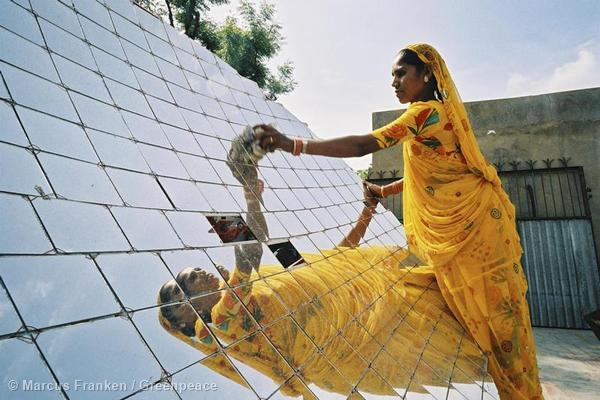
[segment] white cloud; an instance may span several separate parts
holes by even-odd
[[[37,298],[46,298],[50,292],[51,293],[54,289],[54,284],[51,282],[36,281],[32,286],[32,288],[30,285],[30,291],[31,295],[36,297]]]
[[[577,59],[556,67],[549,76],[535,77],[528,76],[518,73],[512,73],[509,77],[506,91],[508,96],[519,96],[572,90],[591,87],[600,86],[600,67],[596,55],[589,49],[581,47],[577,54]]]
[[[9,303],[0,303],[0,319],[3,319],[8,317],[8,314],[12,307],[7,304]],[[13,317],[12,314],[11,317]]]

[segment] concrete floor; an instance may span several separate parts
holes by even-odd
[[[536,340],[540,376],[546,400],[600,400],[600,341],[591,330],[581,330],[542,328],[534,328],[534,333]]]

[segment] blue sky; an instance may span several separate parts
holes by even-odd
[[[464,101],[504,98],[600,86],[600,1],[431,1],[405,1],[305,0],[301,1],[281,0],[273,2],[277,9],[277,20],[283,27],[286,42],[277,61],[292,60],[296,65],[295,78],[300,84],[292,94],[279,97],[282,103],[322,138],[370,132],[371,126],[371,113],[375,111],[401,108],[391,88],[391,63],[396,52],[405,45],[414,42],[428,42],[437,48],[445,59]],[[232,5],[213,8],[212,15],[219,20],[236,8],[238,0],[232,0]],[[371,155],[359,159],[347,159],[354,168],[364,168],[370,163]]]

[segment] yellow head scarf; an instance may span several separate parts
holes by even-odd
[[[427,44],[422,43],[418,43],[407,46],[406,49],[414,51],[425,64],[429,65],[437,81],[439,93],[442,95],[443,106],[459,142],[461,151],[466,160],[467,165],[472,172],[477,175],[482,176],[496,187],[501,187],[501,183],[496,170],[491,163],[487,161],[481,152],[472,129],[465,107],[456,88],[444,61],[436,49]]]
[[[217,354],[221,351],[214,338],[208,331],[208,328],[200,318],[196,321],[195,328],[196,335],[192,337],[187,336],[173,326],[163,315],[160,308],[158,308],[158,319],[161,326],[169,333],[176,338],[195,348],[206,355]],[[225,362],[222,356],[216,356],[206,358],[199,363],[206,366],[220,374],[238,383],[243,386],[247,387],[247,385],[240,376],[229,363]],[[198,340],[198,334],[204,335],[204,340]],[[157,304],[162,305],[160,294],[157,300]]]

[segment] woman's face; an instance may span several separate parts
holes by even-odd
[[[208,273],[197,267],[195,268],[188,267],[181,271],[177,276],[177,281],[184,289],[195,309],[200,313],[209,312],[215,304],[219,301],[221,294],[219,292],[202,295],[203,293],[216,291],[219,287],[219,279],[211,273]]]
[[[424,80],[426,73],[425,69],[419,73],[415,66],[400,62],[401,54],[396,57],[396,58],[392,67],[392,75],[393,79],[392,84],[395,90],[396,96],[400,102],[403,104],[420,100],[422,98],[427,86]]]
[[[160,291],[164,294],[165,301],[183,301],[187,295],[190,299],[191,306],[187,303],[177,304],[166,306],[171,317],[175,322],[174,327],[179,330],[186,330],[192,333],[187,335],[193,335],[195,331],[194,328],[199,315],[206,313],[210,314],[211,309],[220,299],[220,292],[218,292],[202,295],[203,293],[216,291],[219,287],[219,279],[212,274],[204,272],[199,268],[192,268],[190,267],[183,270],[177,275],[176,280],[172,280],[164,284]]]
[[[200,267],[191,268],[193,267],[188,267],[179,272],[176,277],[177,281],[184,290],[187,295],[191,297],[201,294],[201,293],[218,289],[219,285],[219,279],[212,274],[204,271]]]
[[[185,303],[166,306],[173,319],[177,321],[175,328],[180,329],[188,327],[193,329],[195,322],[197,319],[197,315],[190,305]],[[175,280],[171,280],[165,284],[160,291],[165,293],[165,298],[169,301],[180,301],[184,300],[185,296],[182,290],[177,284]]]

